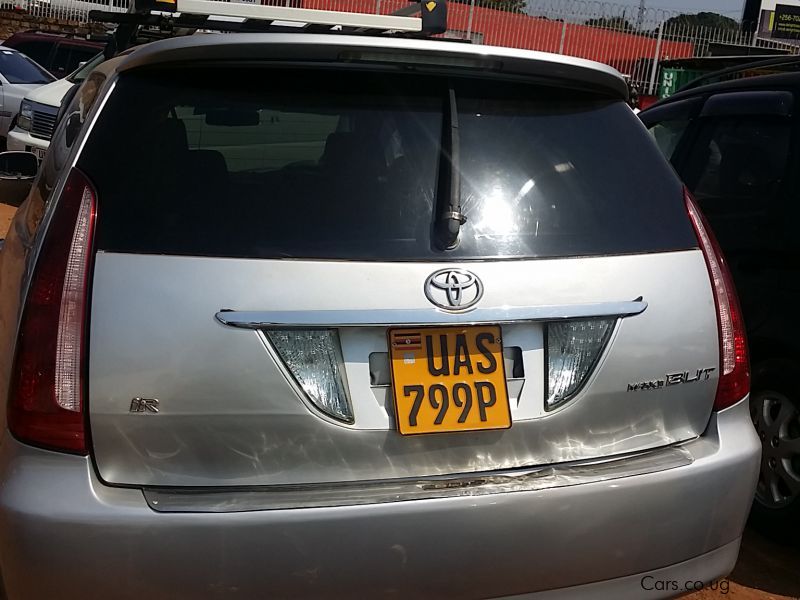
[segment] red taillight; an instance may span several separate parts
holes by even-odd
[[[730,406],[741,400],[750,390],[750,371],[745,328],[741,309],[730,272],[723,254],[711,229],[695,202],[687,190],[685,194],[687,210],[692,222],[707,264],[715,299],[720,342],[720,377],[714,406],[715,410],[721,410]]]
[[[49,225],[34,271],[23,312],[16,349],[13,377],[9,393],[8,421],[11,432],[22,441],[51,449],[86,454],[83,406],[83,366],[88,279],[92,261],[92,239],[94,227],[96,193],[87,178],[76,169],[70,173]]]

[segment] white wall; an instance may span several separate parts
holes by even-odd
[[[782,4],[787,5],[796,6],[800,7],[800,0],[763,0],[761,6],[762,10],[770,10],[774,11],[777,4]]]

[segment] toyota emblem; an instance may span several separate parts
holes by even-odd
[[[483,295],[483,285],[480,279],[472,272],[461,269],[442,269],[431,274],[425,281],[424,290],[426,296],[430,302],[441,309],[453,312],[465,311],[475,306]]]

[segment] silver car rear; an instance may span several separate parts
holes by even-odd
[[[240,562],[216,576],[200,573],[192,594],[225,595],[211,580],[238,581],[248,595],[332,595],[501,596],[614,580],[602,593],[629,593],[636,582],[627,576],[701,557],[691,567],[703,581],[725,574],[735,556],[759,458],[743,405],[749,378],[738,305],[722,256],[699,212],[623,100],[625,89],[617,75],[588,63],[442,43],[280,35],[157,43],[103,67],[82,89],[73,110],[88,121],[77,141],[62,126],[29,211],[53,193],[44,217],[48,235],[28,244],[21,235],[3,254],[3,276],[29,288],[26,312],[5,301],[5,336],[18,362],[4,367],[11,386],[9,422],[16,439],[6,451],[6,470],[26,449],[65,460],[65,473],[85,470],[106,522],[132,509],[120,535],[132,549],[147,518],[189,541],[175,546],[183,561],[192,561],[198,544],[223,561],[227,542],[213,537],[231,528],[230,542],[250,552],[257,541],[227,517],[246,511],[249,531],[285,538],[289,575],[263,575]],[[559,526],[565,539],[585,545],[573,555],[578,564],[544,577],[544,562],[511,576],[504,568],[559,545]],[[492,547],[494,576],[469,568],[449,589],[426,562],[436,556],[442,572],[476,564],[455,549],[476,542]],[[373,572],[359,584],[344,539],[367,526],[380,537],[352,541]],[[636,559],[627,567],[592,574],[605,542]],[[673,523],[672,541],[663,548],[642,548],[651,517]],[[37,247],[36,271],[27,276],[14,248]],[[434,532],[455,546],[447,557],[425,553]],[[12,592],[32,583],[7,562],[3,574]],[[34,348],[30,333],[52,321],[58,335]],[[497,527],[476,533],[465,500]],[[153,579],[174,598],[180,595],[165,569]],[[726,488],[733,492],[716,518],[709,511]],[[644,526],[614,545],[610,531]],[[315,548],[330,543],[339,549],[323,561]],[[512,532],[536,512],[522,540]],[[730,447],[722,422],[743,442]],[[65,265],[46,272],[42,256]],[[20,511],[14,495],[5,510]]]

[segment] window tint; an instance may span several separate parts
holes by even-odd
[[[287,110],[273,110],[254,107],[250,114],[253,123],[235,126],[229,124],[229,115],[214,109],[197,115],[195,106],[177,106],[174,115],[186,129],[188,150],[193,151],[212,150],[221,154],[229,171],[235,173],[246,171],[283,169],[292,164],[318,164],[323,154],[328,137],[336,132],[340,117],[334,114],[317,114]]]
[[[698,147],[697,163],[703,165],[693,186],[696,196],[705,199],[716,198],[732,200],[745,199],[752,201],[774,196],[778,189],[785,173],[791,131],[788,121],[784,119],[767,119],[736,118],[728,120],[718,120],[707,126],[707,142]]]
[[[57,47],[53,57],[51,68],[50,70],[58,77],[62,77],[69,73],[74,69],[69,67],[74,63],[77,67],[77,61],[72,60],[72,49],[69,45],[63,44],[59,44]]]
[[[80,63],[92,60],[96,56],[98,55],[98,49],[92,47],[74,46],[72,50],[72,57],[75,62],[75,68],[77,68]]]
[[[98,221],[98,247],[112,251],[278,258],[289,257],[394,260],[460,260],[494,257],[545,257],[661,251],[693,247],[697,244],[685,215],[679,183],[625,104],[539,86],[470,80],[453,80],[458,106],[462,211],[466,217],[457,249],[437,251],[430,232],[447,199],[439,192],[452,175],[441,152],[448,92],[444,78],[345,71],[239,71],[229,70],[129,74],[119,81],[81,157],[80,165],[97,184],[103,218]],[[107,160],[110,147],[115,148],[114,161]]]
[[[668,159],[672,159],[674,153],[678,145],[690,122],[688,118],[660,122],[649,129],[663,155]]]
[[[105,61],[104,53],[97,53],[79,67],[66,78],[73,83],[82,83],[95,67]]]
[[[29,41],[20,43],[14,45],[15,48],[42,66],[46,68],[48,67],[48,59],[53,45],[51,42],[37,41]]]
[[[83,47],[68,43],[62,42],[56,49],[51,67],[51,71],[61,78],[76,70],[82,62],[91,61],[98,53],[96,49]]]
[[[15,52],[4,50],[0,52],[0,72],[12,84],[17,83],[40,84],[48,83],[55,80],[55,78],[35,63],[25,56]]]
[[[749,116],[708,120],[702,127],[699,139],[687,161],[687,183],[711,221],[724,248],[730,249],[769,243],[767,239],[780,229],[780,199],[787,168],[790,147],[791,127],[789,119],[777,117],[753,117]]]
[[[82,65],[80,64],[90,61],[98,54],[97,49],[78,46],[65,46],[63,43],[61,47],[66,47],[69,51],[63,69],[64,75],[71,73],[78,69]]]
[[[642,112],[638,115],[648,129],[655,140],[658,147],[667,159],[672,160],[679,144],[683,138],[689,126],[699,113],[706,99],[698,96],[657,105]]]

